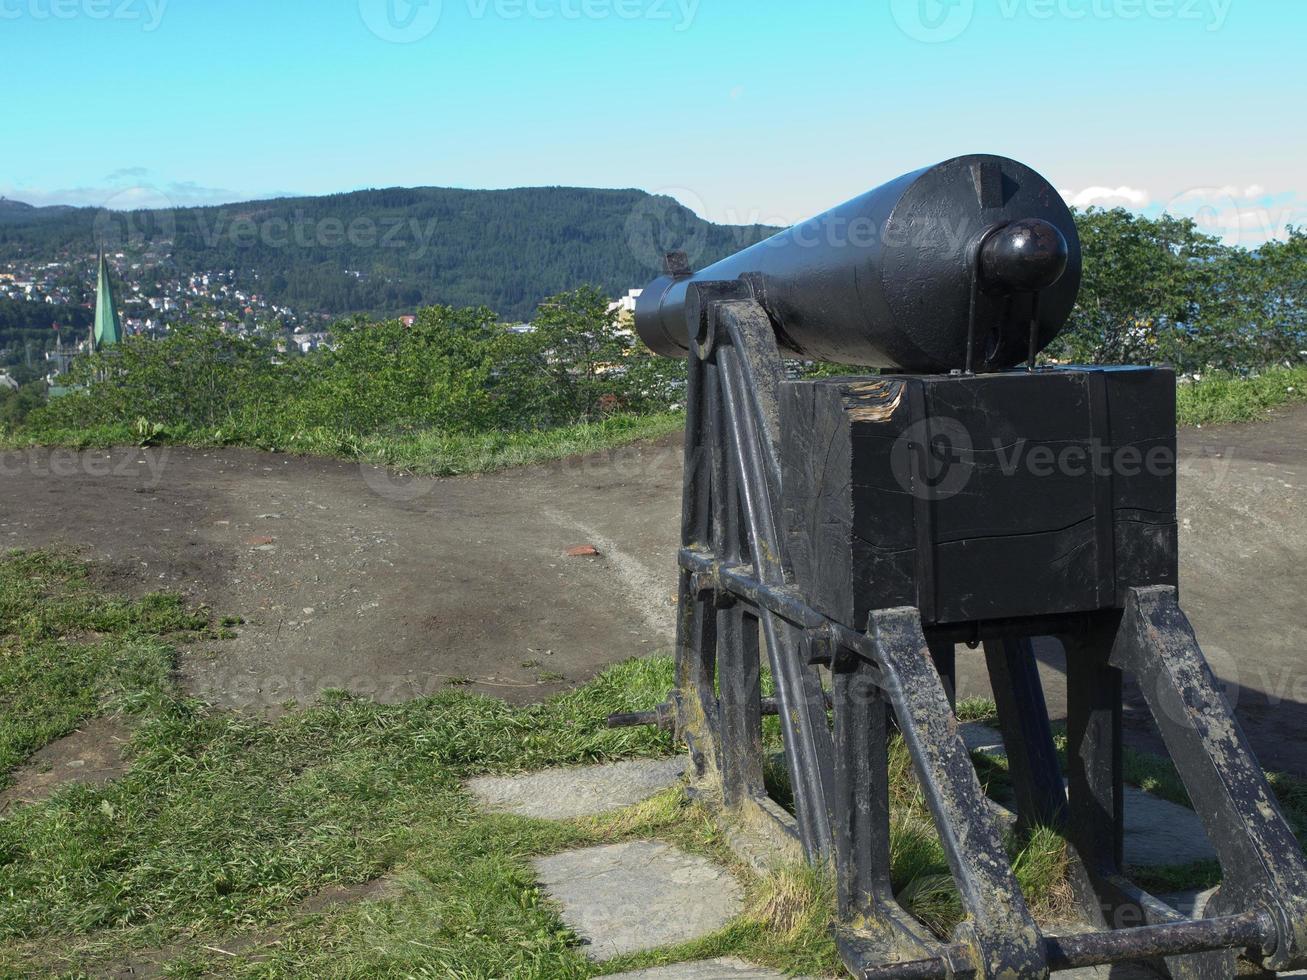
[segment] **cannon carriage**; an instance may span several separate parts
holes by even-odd
[[[834,870],[839,898],[834,937],[851,975],[866,978],[1036,978],[1083,966],[1145,960],[1171,978],[1232,978],[1238,957],[1265,973],[1307,965],[1307,864],[1239,727],[1214,680],[1177,598],[1174,375],[1165,368],[1037,367],[1036,358],[1065,325],[1079,290],[1080,250],[1073,218],[1054,188],[1030,168],[1001,157],[972,154],[911,173],[697,273],[676,253],[636,306],[636,330],[655,352],[689,360],[675,690],[656,713],[612,718],[614,724],[659,723],[674,728],[690,749],[698,789],[732,825],[765,835]],[[1188,920],[1123,876],[1122,682],[1133,673],[1220,859],[1224,881],[1202,918]],[[984,649],[1022,827],[1059,825],[1070,843],[1083,931],[1054,937],[1041,931],[1026,906],[952,709],[955,649]],[[893,729],[903,737],[962,899],[966,920],[945,941],[933,936],[897,904],[890,882],[888,748]],[[1037,637],[1058,638],[1067,651],[1067,773],[1060,769],[1033,649]],[[760,719],[778,715],[793,794],[793,817],[766,796]],[[792,380],[783,368],[786,356],[881,369],[874,375]],[[762,664],[774,679],[775,698],[761,697]]]

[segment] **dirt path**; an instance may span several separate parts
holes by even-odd
[[[111,453],[35,452],[0,456],[0,543],[12,547],[63,545],[98,561],[118,589],[181,588],[221,614],[244,616],[237,638],[188,655],[183,676],[195,691],[225,705],[270,709],[289,699],[304,702],[325,688],[344,688],[393,702],[470,680],[473,688],[517,702],[535,700],[585,679],[608,662],[670,646],[681,467],[676,439],[597,457],[484,477],[404,480],[372,467],[246,451],[122,450]],[[1307,632],[1303,612],[1307,587],[1307,409],[1299,408],[1265,423],[1181,432],[1182,598],[1218,674],[1232,685],[1240,714],[1266,764],[1307,774]],[[1056,647],[1043,647],[1050,701],[1057,715],[1066,695]],[[986,687],[979,658],[963,656],[960,693],[983,693]],[[1135,739],[1148,745],[1149,727],[1137,698],[1127,714]],[[565,558],[566,548],[587,543],[600,549],[599,558]]]
[[[225,705],[271,709],[288,700],[304,702],[323,689],[341,688],[395,702],[470,680],[474,689],[516,701],[534,700],[583,680],[607,663],[667,646],[673,623],[672,592],[680,485],[680,446],[669,440],[597,457],[471,479],[403,479],[375,467],[238,450],[143,449],[106,452],[38,451],[0,456],[0,546],[29,548],[58,545],[97,561],[116,589],[179,589],[224,615],[244,617],[236,638],[186,656],[182,673],[194,691]],[[565,558],[569,546],[598,546],[599,558]]]

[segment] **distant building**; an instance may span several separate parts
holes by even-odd
[[[106,257],[101,250],[98,260],[96,294],[93,307],[95,316],[88,340],[77,346],[97,350],[122,343],[124,335],[121,320],[117,309]],[[49,398],[61,397],[73,390],[60,384],[59,379],[69,371],[76,350],[59,344],[54,351],[46,351],[46,359],[51,363],[52,371],[47,377]]]
[[[331,348],[330,335],[324,331],[306,334],[299,334],[294,337],[293,341],[302,353],[307,354],[320,348]]]
[[[92,347],[96,349],[121,343],[123,335],[120,319],[117,311],[105,254],[101,251],[98,265],[95,310],[95,320],[92,333]]]
[[[625,296],[624,296],[608,306],[609,312],[616,311],[627,314],[633,314],[635,310],[637,301],[642,294],[643,289],[630,289]]]

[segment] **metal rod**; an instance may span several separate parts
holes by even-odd
[[[662,725],[671,720],[665,705],[645,711],[626,713],[615,713],[607,717],[607,728],[617,728]],[[761,715],[766,716],[777,716],[780,712],[779,701],[774,697],[762,697],[761,702]],[[834,705],[830,694],[826,692],[825,697],[827,710]]]
[[[1044,937],[1043,942],[1049,968],[1055,972],[1133,960],[1234,948],[1261,948],[1273,942],[1276,932],[1270,916],[1261,910],[1204,920],[1191,920],[1098,933],[1082,933],[1060,937]],[[944,956],[870,968],[863,971],[861,980],[947,980],[950,974]],[[971,952],[965,945],[950,948],[953,958],[969,961]]]
[[[811,607],[789,587],[763,584],[754,577],[752,568],[722,563],[710,553],[698,549],[683,548],[678,556],[681,567],[711,580],[723,590],[772,613],[790,623],[807,630],[828,630],[837,647],[855,652],[879,671],[879,661],[876,655],[874,642],[864,634],[837,623]]]
[[[814,863],[826,860],[831,852],[831,834],[825,797],[827,788],[822,756],[816,743],[816,726],[803,713],[805,689],[802,663],[789,655],[794,646],[786,642],[786,630],[769,614],[760,618],[777,693],[782,703],[781,719],[796,812],[807,857]],[[721,394],[728,425],[728,445],[737,472],[739,493],[746,521],[755,574],[769,584],[784,584],[774,507],[761,458],[762,447],[753,416],[746,412],[747,382],[735,345],[719,343],[714,354],[722,377]]]
[[[1082,933],[1060,937],[1044,937],[1050,970],[1064,970],[1100,965],[1127,959],[1158,957],[1179,953],[1203,952],[1231,948],[1263,947],[1273,942],[1276,932],[1273,922],[1264,911],[1253,911],[1230,916],[1146,926],[1104,933]]]
[[[1032,306],[1028,344],[1027,371],[1035,370],[1038,350],[1040,295],[1037,291],[1032,297]]]

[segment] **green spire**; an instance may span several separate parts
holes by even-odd
[[[118,344],[122,339],[122,331],[109,276],[109,271],[103,250],[99,254],[93,336],[94,346],[98,349],[104,346]]]

